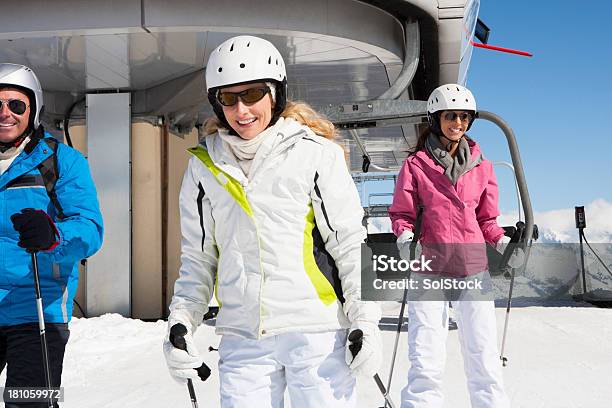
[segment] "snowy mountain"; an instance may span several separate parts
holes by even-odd
[[[535,222],[538,226],[540,233],[539,243],[572,243],[579,242],[578,233],[575,223],[574,208],[570,208],[543,212],[538,212],[534,213]],[[604,199],[598,199],[584,206],[585,210],[587,226],[584,232],[587,239],[590,243],[612,243],[612,204]],[[513,225],[518,218],[517,213],[502,214],[497,221],[502,225]]]
[[[534,213],[535,222],[538,226],[540,234],[539,243],[578,243],[578,231],[575,226],[574,208],[563,209]],[[587,226],[584,232],[589,243],[612,243],[612,204],[604,199],[598,199],[585,206]],[[391,232],[391,225],[388,217],[380,217],[368,219],[368,233],[382,233]],[[515,225],[519,215],[515,212],[502,214],[498,219],[499,225]]]

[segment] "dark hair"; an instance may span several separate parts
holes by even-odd
[[[418,137],[416,146],[415,146],[414,150],[409,153],[410,155],[425,149],[425,143],[430,134],[434,134],[438,135],[441,131],[439,123],[440,123],[440,116],[443,111],[437,111],[433,113],[428,113],[428,122],[419,125]]]
[[[418,140],[417,138],[417,143],[413,151],[410,152],[410,154],[414,154],[419,151],[424,149],[425,147],[425,143],[428,137],[432,132],[430,126],[426,125],[424,126],[420,126]]]

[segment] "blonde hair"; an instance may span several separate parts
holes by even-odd
[[[284,118],[290,118],[295,120],[301,124],[307,126],[316,134],[326,138],[332,140],[336,137],[336,131],[334,125],[306,103],[301,101],[287,101],[286,106],[280,116]],[[204,131],[207,136],[217,132],[219,128],[225,128],[215,115],[204,122]]]

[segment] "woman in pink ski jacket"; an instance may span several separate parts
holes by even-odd
[[[419,209],[423,209],[419,244],[426,259],[432,259],[432,272],[436,277],[459,280],[485,278],[488,269],[485,242],[502,251],[510,240],[496,221],[498,214],[498,187],[491,162],[484,158],[477,143],[466,135],[476,116],[476,103],[471,91],[459,85],[449,84],[436,88],[429,97],[428,104],[429,127],[419,139],[415,153],[407,158],[400,172],[389,212],[401,257],[407,260]],[[402,408],[434,408],[443,406],[442,381],[446,357],[445,350],[449,316],[449,300],[441,297],[434,301],[408,300],[409,373],[408,383],[402,391]],[[451,300],[455,310],[464,361],[464,366],[472,407],[509,407],[509,401],[504,391],[496,337],[495,307],[492,300]]]

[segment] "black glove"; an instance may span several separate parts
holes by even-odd
[[[16,213],[11,216],[11,220],[14,228],[19,233],[20,239],[17,245],[30,251],[48,250],[56,246],[59,242],[59,234],[53,221],[45,211],[27,208],[22,209],[20,213]]]

